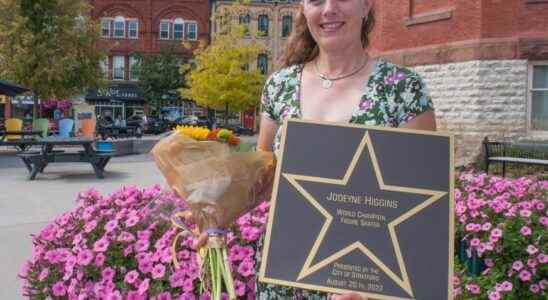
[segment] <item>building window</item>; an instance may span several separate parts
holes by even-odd
[[[282,21],[282,37],[288,37],[292,31],[292,16],[283,16]]]
[[[100,63],[101,69],[106,79],[108,80],[109,74],[108,61],[108,57],[107,55]]]
[[[125,68],[125,57],[123,56],[114,56],[113,59],[113,80],[124,80]]]
[[[129,20],[128,23],[128,38],[133,39],[137,39],[138,37],[138,20]]]
[[[197,27],[197,23],[195,22],[187,22],[185,23],[186,29],[186,39],[189,40],[193,41],[197,40],[197,34],[198,36]]]
[[[160,22],[160,39],[166,39],[166,40],[170,38],[170,25],[169,21],[165,20],[164,20]]]
[[[139,80],[139,60],[138,58],[134,56],[130,56],[129,61],[129,80],[131,80],[135,81]]]
[[[184,36],[184,23],[183,19],[179,18],[178,18],[173,21],[173,38],[176,40],[182,40]]]
[[[530,128],[535,131],[548,131],[548,64],[537,64],[533,65],[530,74],[531,78],[530,91],[531,102],[530,107]]]
[[[106,37],[107,38],[111,36],[111,19],[103,18],[101,20],[101,33],[102,37]]]
[[[268,56],[265,54],[259,54],[257,60],[257,67],[261,72],[262,74],[266,75],[268,72]]]
[[[116,17],[114,20],[114,37],[117,38],[124,38],[125,36],[125,19],[122,17]]]
[[[250,21],[250,15],[248,14],[244,15],[240,15],[239,18],[239,24],[243,26],[244,32],[244,33],[247,37],[250,33],[249,27]]]
[[[268,36],[269,22],[268,16],[266,15],[259,15],[258,22],[258,32],[265,36]]]

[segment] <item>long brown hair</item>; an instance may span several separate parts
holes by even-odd
[[[307,22],[303,10],[303,5],[299,5],[294,29],[287,44],[282,60],[282,67],[286,67],[297,64],[303,64],[312,60],[317,56],[319,52],[316,41],[313,38],[308,28]],[[374,10],[371,8],[366,19],[362,21],[361,36],[362,47],[365,49],[369,43],[369,35],[373,28],[375,23],[374,16]]]

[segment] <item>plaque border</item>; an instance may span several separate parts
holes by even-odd
[[[266,269],[270,244],[270,237],[272,232],[273,218],[276,207],[276,196],[278,193],[278,184],[282,176],[281,169],[285,147],[288,123],[301,123],[321,125],[328,125],[341,127],[377,130],[377,131],[400,132],[432,136],[440,136],[449,138],[449,195],[449,236],[448,259],[449,264],[448,269],[448,300],[452,300],[453,286],[454,254],[454,244],[455,224],[454,211],[455,207],[454,198],[455,171],[454,156],[454,134],[446,132],[399,128],[375,126],[347,123],[339,123],[323,121],[312,121],[290,118],[283,120],[282,126],[280,150],[278,158],[274,184],[270,201],[270,209],[262,255],[262,259],[259,274],[259,281],[266,283],[320,291],[338,294],[344,293],[350,290],[321,286],[313,284],[301,283],[278,279],[266,277]],[[369,297],[373,297],[379,300],[407,300],[413,298],[405,298],[358,291],[354,291],[364,296]]]

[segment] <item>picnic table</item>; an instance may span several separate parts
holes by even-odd
[[[34,180],[38,173],[42,173],[49,163],[83,162],[91,164],[95,173],[98,178],[104,178],[104,169],[114,152],[108,151],[96,151],[93,146],[95,139],[77,137],[72,138],[48,137],[38,139],[32,142],[31,145],[39,145],[41,150],[33,152],[24,152],[17,154],[23,161],[29,173],[29,180]],[[63,150],[55,150],[54,148],[64,146],[78,146],[84,149],[76,152],[66,152]]]
[[[0,146],[13,146],[19,151],[25,151],[31,144],[42,136],[42,130],[19,130],[17,131],[0,131]],[[20,138],[7,140],[7,136],[12,136],[10,135],[16,136],[20,136]]]

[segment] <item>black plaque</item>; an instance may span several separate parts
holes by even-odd
[[[375,299],[412,299],[429,300],[452,299],[453,242],[454,232],[453,201],[454,166],[453,159],[453,136],[445,133],[344,124],[322,123],[288,119],[284,124],[280,151],[260,274],[260,281],[276,284],[335,293],[354,291]]]

